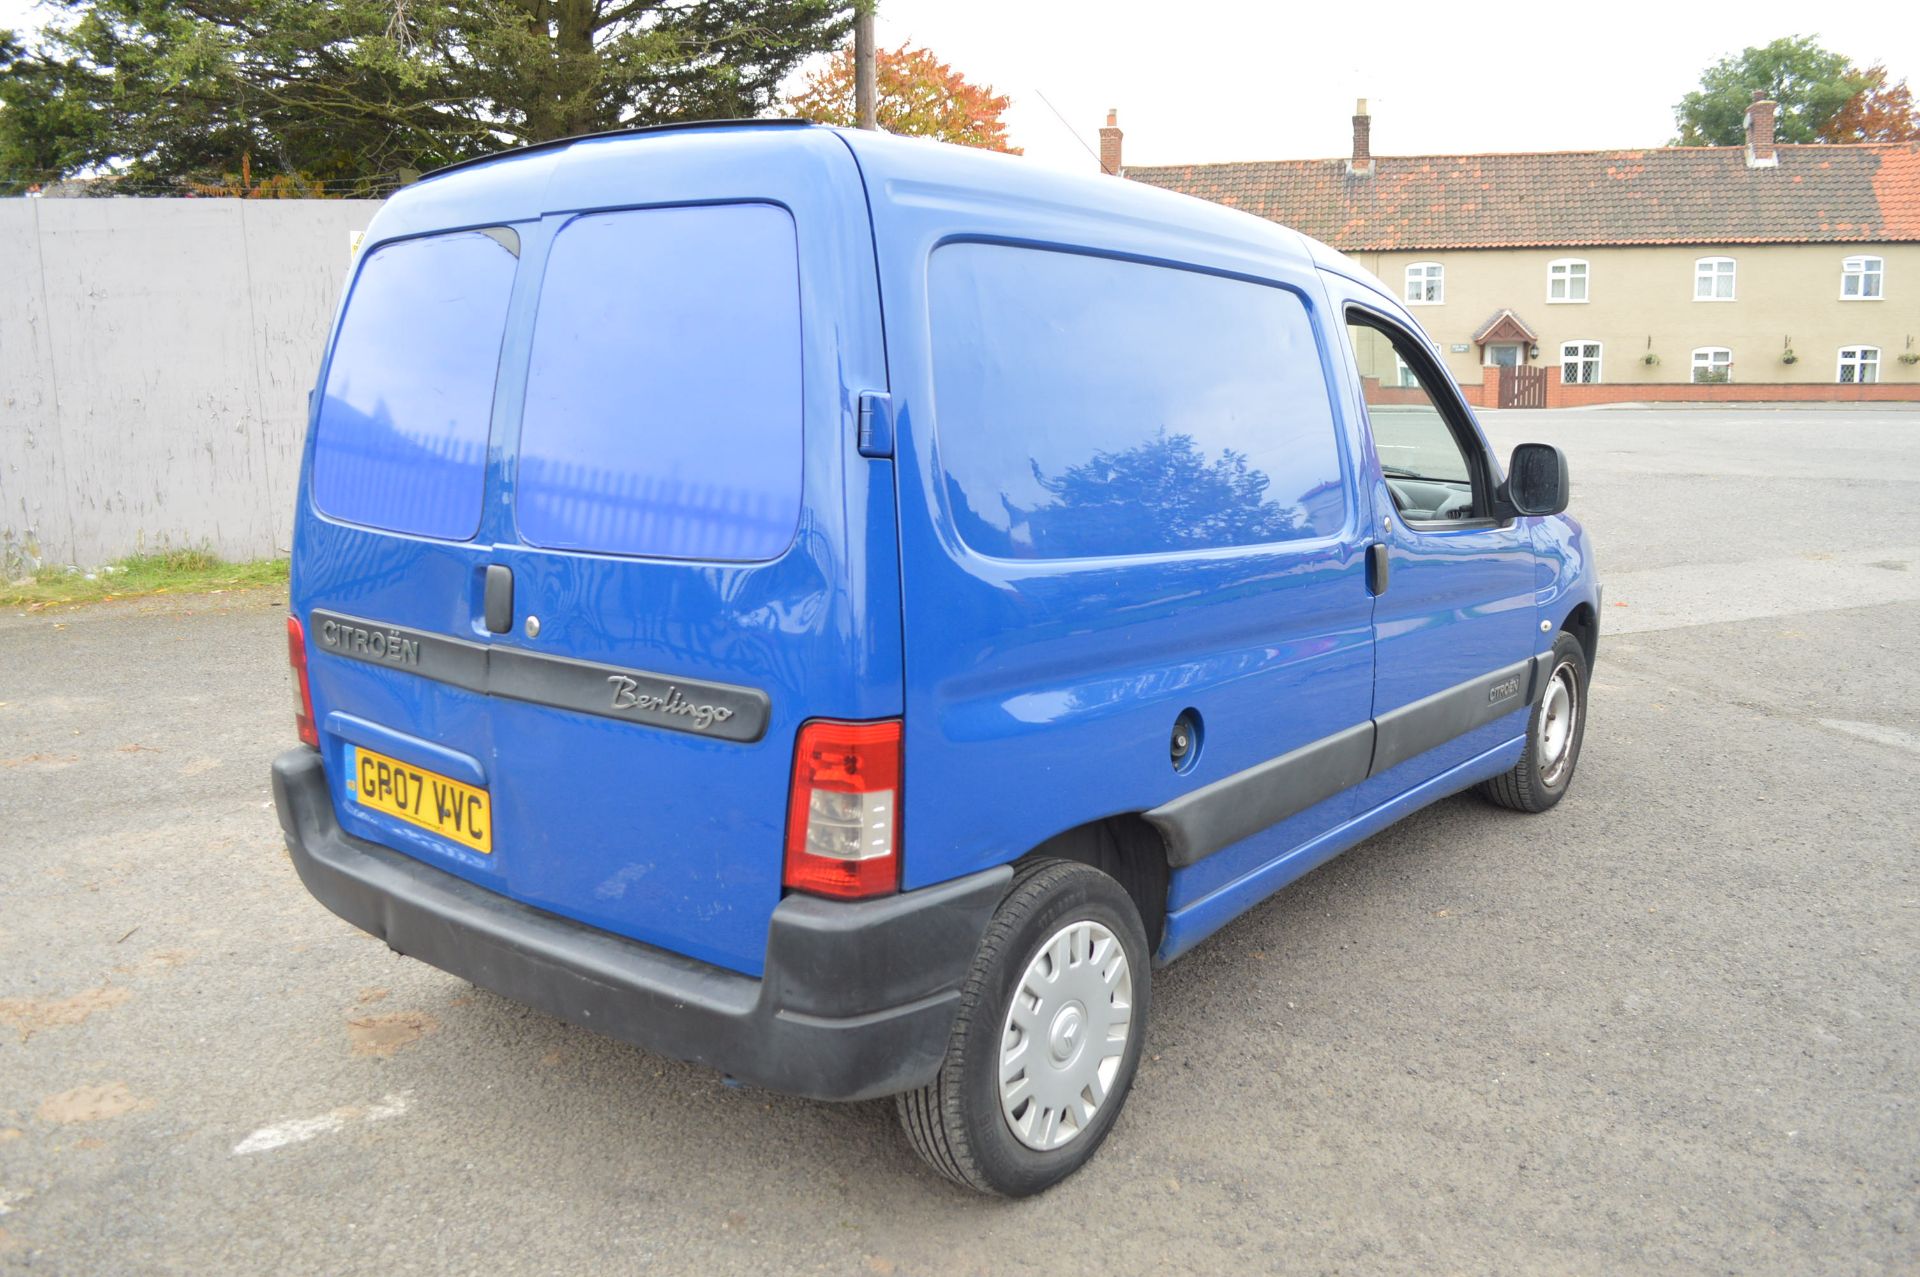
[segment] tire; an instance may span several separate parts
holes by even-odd
[[[1528,725],[1525,751],[1513,770],[1479,785],[1480,796],[1499,806],[1527,813],[1541,813],[1555,806],[1567,792],[1577,768],[1587,717],[1588,671],[1584,649],[1575,637],[1563,631],[1554,639],[1552,663],[1534,703]]]
[[[1114,879],[1084,864],[1049,859],[1022,866],[984,935],[963,988],[943,1065],[932,1084],[897,1097],[898,1116],[912,1146],[929,1165],[961,1186],[1012,1198],[1042,1192],[1077,1170],[1093,1156],[1118,1118],[1140,1060],[1150,1000],[1149,955],[1144,928],[1132,898]],[[1000,1079],[1003,1050],[1014,1051],[1025,1081],[1004,1102]],[[1097,1104],[1087,1105],[1088,1087],[1069,1100],[1059,1098],[1083,1079],[1105,1084]],[[1026,1028],[1014,1024],[1013,1002],[1024,986],[1039,990],[1040,998],[1021,1001]],[[1101,1045],[1119,1045],[1118,1052],[1098,1052]]]

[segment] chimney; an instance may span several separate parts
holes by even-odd
[[[1352,120],[1353,130],[1353,147],[1347,170],[1350,175],[1370,176],[1375,169],[1370,145],[1370,118],[1366,99],[1358,99]]]
[[[1099,130],[1100,145],[1099,158],[1102,171],[1109,175],[1120,176],[1122,172],[1122,131],[1117,125],[1117,110],[1111,109],[1107,112],[1106,125]]]
[[[1775,141],[1775,128],[1778,103],[1767,98],[1763,90],[1754,90],[1752,103],[1745,115],[1746,164],[1750,168],[1777,166],[1777,151]]]

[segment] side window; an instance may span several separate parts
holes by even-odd
[[[1884,273],[1884,259],[1876,256],[1852,256],[1844,259],[1841,298],[1845,300],[1879,300],[1883,295]]]
[[[1696,301],[1735,301],[1736,265],[1734,259],[1727,257],[1705,257],[1697,260],[1695,264],[1695,287],[1694,296]]]
[[[1405,272],[1406,283],[1404,300],[1411,305],[1442,304],[1444,300],[1444,266],[1439,262],[1423,262],[1407,265]]]
[[[1840,383],[1864,384],[1877,382],[1881,352],[1878,347],[1866,346],[1842,347],[1839,352],[1838,379]]]
[[[1349,312],[1346,327],[1362,382],[1370,428],[1388,490],[1402,519],[1411,524],[1439,524],[1485,516],[1491,503],[1484,468],[1464,444],[1442,398],[1428,381],[1443,375],[1430,357],[1422,357],[1416,337],[1364,312]],[[1395,384],[1401,369],[1406,373],[1406,384]]]
[[[1576,340],[1563,343],[1561,349],[1562,379],[1565,384],[1592,384],[1600,382],[1602,344],[1594,341]]]
[[[1717,384],[1731,382],[1732,351],[1727,348],[1707,347],[1695,349],[1692,353],[1692,382],[1703,384]]]
[[[1588,301],[1589,263],[1581,259],[1558,259],[1549,263],[1548,303],[1583,303]]]
[[[318,509],[342,521],[425,537],[464,541],[477,533],[483,499],[485,462],[505,322],[517,263],[518,239],[511,229],[460,232],[399,241],[376,249],[361,263],[333,351],[315,427],[312,487]]]
[[[1013,559],[1103,557],[1291,542],[1337,535],[1347,524],[1350,500],[1319,347],[1302,297],[1286,288],[1085,254],[960,241],[937,248],[929,262],[928,295],[938,456],[951,517],[963,541],[980,554]]]

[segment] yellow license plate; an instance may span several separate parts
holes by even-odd
[[[349,771],[348,790],[352,800],[360,805],[414,824],[481,854],[491,854],[491,814],[487,791],[353,745],[345,751]]]

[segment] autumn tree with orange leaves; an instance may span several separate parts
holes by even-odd
[[[1887,68],[1877,64],[1857,73],[1865,79],[1866,85],[1842,106],[1833,118],[1822,128],[1820,140],[1839,143],[1920,141],[1920,110],[1916,110],[1912,93],[1904,79],[1889,85]]]
[[[973,84],[927,49],[902,45],[895,50],[876,50],[877,120],[883,130],[1019,155],[1020,148],[1009,146],[1003,116],[1010,99],[993,93],[991,86]],[[850,127],[856,124],[854,52],[850,43],[835,54],[830,62],[809,77],[801,91],[790,98],[787,106],[797,115],[817,122]]]

